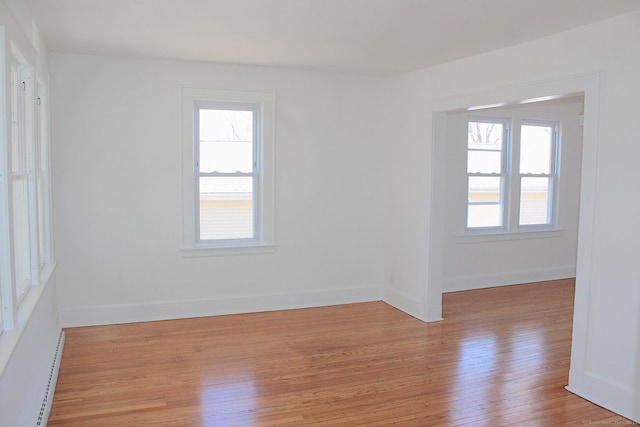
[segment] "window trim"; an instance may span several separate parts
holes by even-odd
[[[275,126],[275,92],[246,91],[183,87],[182,92],[182,211],[181,252],[184,257],[268,253],[275,252],[275,194],[274,190],[275,142],[274,134]],[[199,240],[197,216],[198,185],[197,152],[195,141],[197,133],[195,112],[198,105],[232,105],[245,107],[250,105],[256,108],[258,119],[254,132],[257,137],[254,148],[255,152],[255,163],[254,170],[258,173],[254,182],[254,225],[255,239]]]

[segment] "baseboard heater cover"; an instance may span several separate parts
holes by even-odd
[[[48,380],[36,426],[37,427],[42,427],[46,426],[51,410],[53,395],[55,391],[58,375],[64,342],[64,333],[61,329],[59,336]]]

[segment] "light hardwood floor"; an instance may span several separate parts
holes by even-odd
[[[573,280],[565,280],[446,294],[443,300],[445,321],[425,324],[383,303],[378,302],[284,311],[131,324],[66,329],[65,346],[49,426],[382,426],[473,426],[579,426],[593,424],[627,424],[631,422],[566,391],[569,362],[573,295]]]

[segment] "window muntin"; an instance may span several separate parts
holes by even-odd
[[[477,119],[468,120],[467,130],[467,228],[503,227],[504,221],[504,210],[506,166],[506,138],[508,127],[506,121]]]

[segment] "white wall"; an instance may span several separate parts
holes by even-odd
[[[640,251],[640,181],[635,176],[640,151],[637,126],[637,104],[640,97],[640,12],[610,20],[513,47],[422,70],[393,79],[393,128],[402,131],[387,150],[393,172],[389,202],[396,208],[391,224],[389,289],[385,291],[408,311],[419,317],[434,319],[439,317],[441,284],[436,270],[442,267],[444,213],[439,205],[430,202],[444,198],[439,165],[430,163],[439,150],[432,137],[442,128],[442,112],[467,106],[517,100],[527,93],[532,96],[551,95],[543,92],[570,93],[585,87],[585,146],[583,167],[574,334],[569,388],[578,394],[635,420],[640,420],[640,281],[637,269],[637,255]]]
[[[296,307],[379,299],[384,270],[381,190],[383,163],[383,80],[369,78],[264,68],[52,53],[51,58],[52,92],[53,188],[60,313],[64,326],[145,320]],[[180,100],[181,86],[221,89],[274,91],[276,95],[276,254],[183,258],[179,252],[181,221]]]
[[[31,288],[17,309],[14,328],[3,332],[0,337],[0,426],[35,426],[41,416],[41,410],[45,409],[41,425],[45,425],[50,406],[43,405],[46,396],[52,397],[55,380],[52,370],[52,365],[59,348],[61,333],[55,301],[55,276],[52,265],[39,285]],[[26,8],[20,0],[0,1],[0,32],[4,37],[0,36],[4,44],[0,50],[0,55],[10,55],[12,42],[35,68],[38,80],[46,85],[48,81],[48,57],[46,49]],[[10,118],[6,95],[10,86],[8,68],[0,72],[2,88],[0,90],[0,110],[5,124]],[[0,136],[0,142],[7,142],[7,135]],[[8,67],[8,62],[0,61],[4,67]],[[7,131],[5,126],[0,125],[0,129]]]
[[[446,140],[437,142],[445,145],[445,158],[436,161],[445,163],[445,211],[449,213],[445,218],[443,285],[444,292],[575,277],[582,150],[582,130],[578,123],[578,116],[584,109],[582,97],[566,99],[467,112],[454,112],[447,114],[448,130]],[[560,123],[561,138],[558,169],[559,175],[557,214],[557,231],[531,234],[524,232],[507,235],[465,235],[466,209],[466,161],[467,115],[497,117],[519,120],[528,119],[556,121]]]

